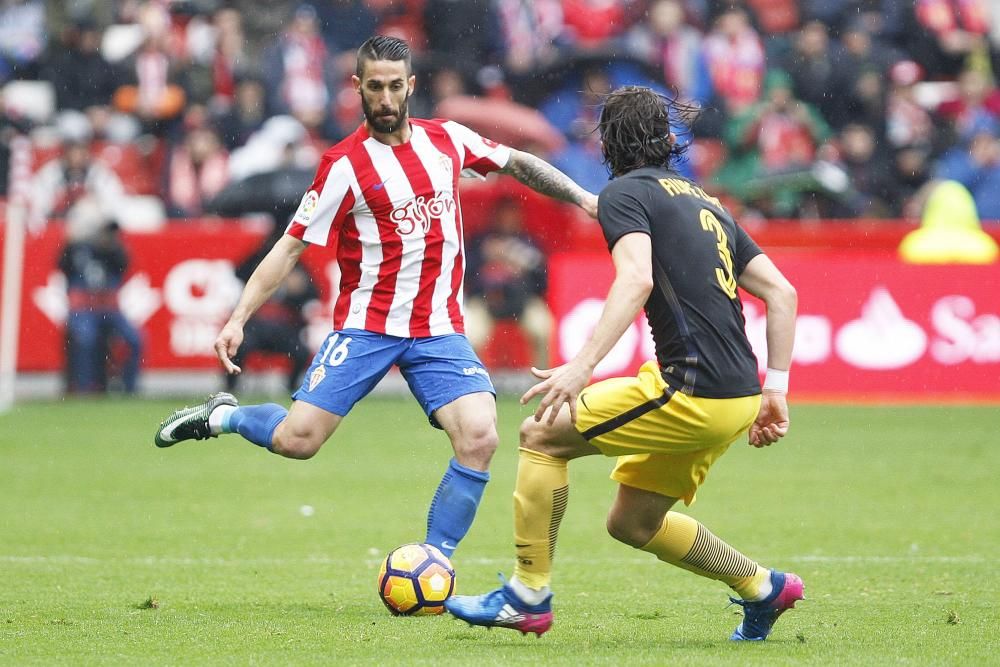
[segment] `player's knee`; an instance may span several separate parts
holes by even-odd
[[[542,423],[538,422],[532,417],[527,417],[522,422],[520,429],[520,447],[533,450],[552,455],[550,451],[550,444],[549,429]]]
[[[275,434],[272,451],[287,458],[303,460],[313,457],[319,450],[323,443],[318,433],[310,431],[299,431],[290,429],[279,429]]]
[[[607,517],[606,528],[610,536],[616,540],[635,548],[640,548],[649,543],[656,533],[657,528],[650,529],[638,522],[633,518],[627,517],[612,510]]]
[[[480,422],[464,425],[459,436],[453,443],[457,460],[464,465],[469,465],[482,469],[487,467],[499,444],[499,438],[495,424],[492,420],[483,420]]]

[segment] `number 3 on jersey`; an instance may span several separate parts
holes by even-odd
[[[702,209],[700,215],[700,223],[704,230],[715,234],[717,242],[717,247],[722,266],[715,269],[717,280],[720,286],[730,299],[737,299],[737,283],[734,277],[734,271],[732,257],[728,244],[728,237],[717,217],[709,209]]]

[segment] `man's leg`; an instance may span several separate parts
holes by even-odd
[[[703,576],[725,582],[744,599],[757,600],[766,597],[771,591],[768,569],[761,566],[720,539],[696,520],[684,514],[669,511],[678,499],[621,484],[614,504],[608,516],[607,527],[612,537],[635,548],[651,553],[661,560]]]
[[[770,570],[763,567],[722,540],[693,518],[677,512],[669,511],[677,499],[621,484],[616,500],[608,517],[608,531],[615,539],[652,554],[661,560],[704,577],[724,582],[740,595],[732,600],[744,608],[744,620],[732,635],[733,640],[765,640],[778,617],[802,598],[803,584],[797,575]]]
[[[446,555],[450,557],[460,541],[467,533],[474,519],[489,476],[488,467],[498,442],[496,427],[496,404],[494,396],[486,391],[463,395],[435,411],[433,416],[449,436],[455,454],[436,491],[429,509],[425,542],[438,547]]]
[[[302,386],[293,396],[294,401],[290,411],[275,403],[240,407],[235,398],[227,393],[216,394],[200,405],[175,412],[160,425],[155,437],[155,444],[160,447],[168,447],[188,439],[204,439],[226,433],[238,433],[251,442],[287,458],[306,459],[314,455],[336,429],[342,419],[359,399],[367,395],[392,365],[401,346],[401,339],[355,330],[332,332],[317,353]]]
[[[543,599],[547,596],[559,527],[569,499],[568,460],[601,453],[584,439],[571,422],[568,408],[564,408],[553,425],[535,421],[533,417],[526,418],[521,424],[518,469],[514,495],[515,544],[517,557],[512,583],[527,601]]]
[[[520,452],[514,499],[516,564],[513,577],[500,588],[483,596],[454,596],[446,602],[447,609],[454,615],[472,624],[507,627],[540,635],[548,630],[552,623],[549,583],[559,526],[568,502],[568,460],[600,453],[598,449],[587,442],[571,423],[568,409],[564,409],[553,425],[536,422],[531,416],[522,423],[520,434]]]

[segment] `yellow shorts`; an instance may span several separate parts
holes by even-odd
[[[711,466],[752,424],[760,408],[760,395],[721,399],[694,397],[675,391],[662,379],[656,361],[648,361],[641,367],[636,378],[612,378],[587,387],[578,398],[576,429],[606,456],[620,457],[610,478],[625,485],[681,499],[690,506],[698,488],[704,481]]]

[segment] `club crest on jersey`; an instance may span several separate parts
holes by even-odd
[[[305,194],[295,215],[294,221],[303,224],[309,223],[318,205],[319,194],[314,190],[310,190]]]
[[[429,231],[433,219],[442,217],[447,213],[453,213],[455,209],[455,202],[451,194],[447,192],[442,192],[429,199],[423,196],[419,196],[394,209],[390,214],[390,219],[397,224],[397,233],[401,236],[407,236],[415,233],[418,228],[426,235]]]
[[[446,173],[449,180],[453,178],[454,169],[454,165],[452,159],[448,156],[440,152],[438,159],[442,170]]]
[[[310,375],[309,380],[308,390],[313,391],[322,381],[325,378],[326,372],[323,365],[318,365]]]

